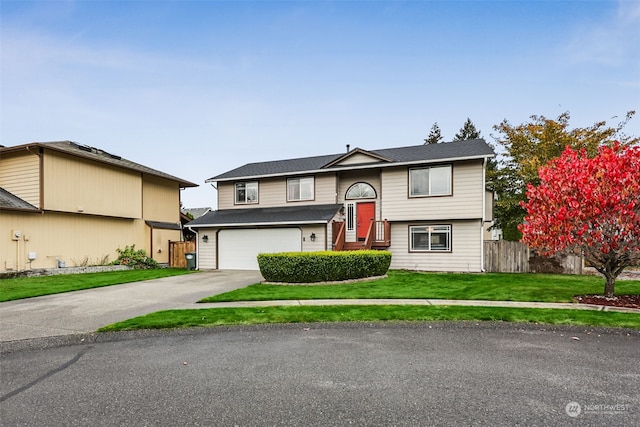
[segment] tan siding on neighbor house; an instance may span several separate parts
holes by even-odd
[[[148,175],[144,175],[142,192],[143,196],[143,216],[145,220],[162,221],[171,222],[175,223],[179,222],[180,197],[179,192],[179,186],[177,182],[161,178]]]
[[[410,198],[408,194],[408,167],[383,169],[382,174],[382,196],[381,217],[394,221],[422,220],[457,219],[469,219],[482,218],[484,213],[483,196],[485,191],[483,179],[483,161],[470,161],[453,163],[452,196],[443,196]]]
[[[108,255],[110,262],[117,258],[116,249],[135,244],[140,249],[149,247],[144,234],[147,227],[142,220],[116,218],[53,212],[28,214],[2,210],[0,214],[0,251],[2,258],[0,270],[15,269],[23,270],[29,267],[28,252],[36,252],[37,258],[31,264],[31,268],[53,268],[57,266],[56,257],[64,261],[67,266],[82,264],[85,259],[91,264],[95,264]],[[23,235],[16,241],[10,239],[11,230],[19,230]]]
[[[142,186],[140,174],[126,170],[57,153],[46,151],[44,159],[44,178],[46,183],[44,207],[49,210],[109,216],[115,216],[127,218],[142,218]]]
[[[35,153],[22,152],[18,154],[3,154],[0,170],[0,187],[31,204],[39,208],[40,204],[40,157]]]
[[[164,264],[169,263],[169,241],[181,241],[181,230],[176,230],[160,229],[156,228],[152,229],[147,226],[147,230],[146,234],[149,241],[147,245],[149,253],[153,259],[160,263]]]
[[[430,225],[450,224],[452,228],[451,252],[409,252],[409,226],[426,224],[424,222],[406,223],[393,223],[391,227],[391,245],[389,249],[393,254],[390,268],[395,269],[403,268],[424,271],[478,272],[482,271],[482,232],[480,220],[476,221],[444,221],[436,223]]]
[[[336,181],[335,174],[331,173],[315,176],[315,200],[287,202],[287,177],[277,178],[262,179],[258,181],[258,204],[235,204],[234,182],[224,182],[218,183],[218,209],[263,208],[268,207],[321,204],[327,204],[336,203]],[[250,180],[241,182],[254,182]]]

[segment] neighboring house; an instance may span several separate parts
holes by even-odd
[[[485,165],[495,153],[483,139],[432,144],[367,151],[359,148],[340,154],[248,164],[208,179],[218,189],[218,208],[187,224],[198,236],[198,269],[257,269],[256,254],[263,252],[337,250],[370,248],[390,250],[393,254],[391,268],[433,271],[483,271],[484,226],[492,219],[492,193],[485,188]]]
[[[183,239],[186,241],[194,241],[196,236],[195,232],[183,226],[191,221],[198,218],[212,210],[210,207],[205,207],[203,208],[181,208],[180,213],[181,223],[183,227]]]
[[[0,147],[0,271],[46,268],[98,263],[107,257],[113,261],[117,256],[116,249],[135,244],[136,249],[143,249],[161,264],[168,261],[168,241],[181,239],[180,212],[180,190],[187,187],[196,187],[196,184],[127,160],[99,149],[66,141],[41,143],[37,142],[11,147]]]
[[[181,208],[181,213],[192,219],[196,219],[213,210],[212,209],[211,207],[203,207],[201,208]]]

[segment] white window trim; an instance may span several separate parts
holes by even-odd
[[[347,202],[345,211],[346,227],[347,231],[351,231],[355,230],[356,218],[356,203],[354,202]]]
[[[287,202],[307,201],[315,199],[315,177],[311,176],[310,177],[288,178],[287,181],[287,189],[286,187],[287,195]],[[302,181],[309,180],[311,181],[311,195],[307,198],[302,198]],[[298,180],[299,191],[300,197],[296,199],[290,197],[290,186],[292,181]]]
[[[408,192],[410,198],[429,197],[448,196],[452,196],[452,188],[453,184],[452,169],[453,171],[452,165],[443,165],[423,167],[409,168],[409,185]],[[432,189],[431,169],[444,168],[449,169],[449,191],[446,193],[433,194]],[[429,186],[427,194],[412,194],[413,189],[412,180],[412,170],[428,170],[428,186]]]
[[[422,253],[426,252],[435,253],[448,253],[452,252],[452,226],[449,224],[436,224],[432,225],[417,225],[409,226],[409,252],[418,252]],[[424,228],[428,228],[428,239],[427,239],[429,247],[428,249],[417,249],[413,247],[413,228]],[[431,235],[432,231],[437,233],[448,232],[448,247],[444,249],[431,249]],[[433,230],[436,228],[446,228],[446,230]]]

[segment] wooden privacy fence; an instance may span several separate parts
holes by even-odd
[[[583,274],[583,261],[582,257],[571,255],[559,255],[552,257],[543,257],[530,250],[524,243],[511,241],[500,240],[496,241],[484,241],[484,267],[487,272],[548,273],[571,274]]]
[[[169,241],[169,263],[170,267],[182,268],[186,268],[187,264],[185,254],[189,252],[196,252],[196,246],[195,241]]]

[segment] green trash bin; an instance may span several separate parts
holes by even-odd
[[[185,255],[188,270],[195,270],[196,268],[196,252],[187,252]]]

